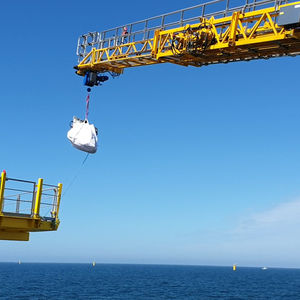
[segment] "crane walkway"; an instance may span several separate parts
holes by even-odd
[[[296,55],[300,54],[299,12],[300,2],[289,2],[285,0],[216,0],[172,12],[99,32],[90,32],[79,37],[77,46],[78,64],[75,68],[80,76],[89,71],[100,73],[107,72],[113,72],[121,74],[124,68],[169,62],[185,66],[191,65],[197,67],[210,64],[275,57],[289,55]]]

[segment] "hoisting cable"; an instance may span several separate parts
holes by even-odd
[[[89,107],[90,97],[90,92],[89,94],[90,90],[91,89],[86,89],[88,90],[88,94],[86,100],[86,109],[85,116],[85,120],[88,120]]]
[[[64,192],[62,196],[63,198],[67,192],[74,183],[78,177],[79,175],[79,173],[84,165],[88,158],[90,153],[87,153],[87,154],[79,167],[77,171],[73,177],[72,179],[64,190]]]
[[[87,153],[87,154],[81,164],[77,171],[70,182],[69,183],[64,191],[63,196],[65,195],[70,188],[72,186],[79,175],[79,173],[84,165],[88,158],[90,153]],[[90,94],[91,90],[89,87],[87,90],[88,94],[86,98],[86,107],[85,116],[85,120],[88,120],[89,108],[90,98]]]

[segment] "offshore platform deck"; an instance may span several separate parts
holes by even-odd
[[[149,65],[168,62],[184,66],[193,66],[198,67],[213,64],[286,56],[300,55],[300,3],[286,0],[215,0],[206,3],[128,24],[103,31],[90,32],[79,37],[77,46],[78,64],[75,68],[78,75],[84,76],[88,72],[100,73],[109,72],[116,75],[122,73],[125,68]]]
[[[41,177],[37,182],[11,178],[7,177],[4,170],[1,175],[0,194],[0,240],[6,240],[29,241],[29,232],[38,232],[53,231],[57,230],[60,223],[58,217],[61,196],[62,188],[62,184],[54,185],[45,184]]]

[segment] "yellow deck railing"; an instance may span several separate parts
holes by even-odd
[[[57,230],[60,222],[58,216],[62,190],[62,185],[60,182],[57,186],[47,184],[40,178],[37,183],[32,181],[10,178],[8,178],[5,171],[1,172],[0,195],[0,239],[7,240],[29,240],[29,232],[48,231],[52,231]]]

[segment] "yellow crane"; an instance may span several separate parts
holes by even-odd
[[[262,59],[284,56],[294,56],[300,54],[300,2],[289,2],[285,0],[216,0],[184,9],[128,24],[100,32],[90,32],[79,37],[77,48],[78,64],[74,67],[78,75],[85,76],[85,85],[94,86],[108,79],[107,75],[102,77],[101,73],[109,72],[113,75],[121,75],[126,68],[149,65],[169,62],[184,66],[192,66],[199,67],[213,64]]]
[[[284,56],[295,56],[300,54],[300,2],[290,2],[286,0],[216,0],[114,28],[100,32],[90,32],[79,37],[77,47],[78,63],[75,67],[77,74],[85,77],[85,84],[91,87],[107,80],[109,78],[102,74],[107,72],[114,76],[122,74],[125,68],[149,65],[169,62],[183,66],[192,66],[199,67],[214,64],[270,58]],[[58,214],[62,188],[62,184],[54,185],[45,184],[41,178],[36,182],[10,178],[2,171],[0,189],[0,239],[13,240],[28,240],[30,232],[57,230],[59,223]],[[20,188],[10,184],[22,184]]]
[[[62,188],[62,184],[54,185],[47,184],[40,178],[37,182],[7,177],[6,171],[1,172],[0,191],[0,240],[6,240],[29,241],[29,232],[36,232],[53,231],[57,230],[60,223],[58,217]]]

